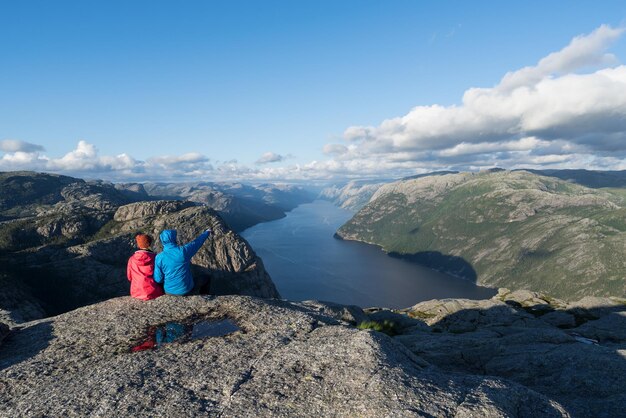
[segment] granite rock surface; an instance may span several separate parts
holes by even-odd
[[[382,333],[356,329],[345,314],[350,311],[320,302],[298,303],[241,296],[206,297],[200,296],[181,298],[165,296],[152,301],[144,302],[125,297],[113,299],[47,319],[32,322],[12,331],[0,348],[0,416],[212,416],[235,417],[258,416],[353,416],[376,417],[386,416],[489,417],[560,417],[569,415],[558,403],[533,390],[503,378],[446,370],[413,353],[402,344]],[[225,318],[235,322],[240,330],[223,336],[180,339],[140,351],[132,349],[150,341],[150,330],[175,328],[176,324],[189,324]]]

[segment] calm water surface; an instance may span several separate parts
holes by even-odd
[[[447,298],[463,298],[476,299],[489,298],[495,294],[494,290],[477,286],[470,282],[428,269],[404,260],[389,257],[378,247],[366,244],[335,239],[333,235],[340,226],[352,217],[352,212],[337,207],[329,202],[319,200],[309,204],[304,204],[290,212],[282,219],[253,226],[242,233],[263,261],[282,297],[292,300],[302,300],[313,299],[358,305],[362,307],[381,306],[393,308],[404,308],[424,300]]]

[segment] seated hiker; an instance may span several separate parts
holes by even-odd
[[[127,265],[127,279],[131,282],[130,289],[130,293],[132,297],[143,300],[147,300],[154,299],[164,294],[162,286],[154,282],[154,270],[156,254],[150,250],[153,240],[149,235],[143,234],[139,234],[135,237],[138,249],[129,259]]]
[[[211,231],[207,229],[193,241],[181,246],[177,245],[177,230],[164,230],[160,235],[160,239],[163,246],[163,251],[156,256],[154,278],[157,283],[163,283],[166,294],[175,295],[186,295],[191,294],[194,289],[194,280],[191,273],[190,260],[197,252],[209,236]]]

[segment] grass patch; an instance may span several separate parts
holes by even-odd
[[[420,319],[425,320],[436,317],[438,315],[434,314],[425,312],[415,310],[417,311],[412,311],[408,312],[408,316],[412,318]]]
[[[388,320],[382,321],[364,321],[358,324],[357,328],[361,330],[366,330],[368,329],[384,333],[390,336],[394,336],[399,334],[396,323]]]
[[[94,241],[107,238],[114,236],[117,231],[117,227],[122,223],[114,220],[111,220],[105,224],[91,237],[90,241]]]

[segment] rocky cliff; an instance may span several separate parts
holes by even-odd
[[[376,191],[385,183],[379,182],[356,181],[352,181],[345,184],[335,185],[324,188],[318,198],[327,200],[340,207],[348,210],[357,211],[367,204]]]
[[[211,228],[213,234],[192,260],[197,275],[207,275],[210,279],[210,288],[206,289],[208,293],[220,295],[231,294],[249,295],[267,298],[275,298],[279,295],[261,260],[246,241],[228,227],[214,210],[188,202],[172,201],[157,201],[136,203],[120,207],[115,214],[113,222],[107,226],[107,233],[118,237],[140,230],[155,237],[164,229],[177,229],[179,242],[187,242],[193,239],[206,228]],[[157,240],[156,245],[157,252],[161,250],[161,243]]]
[[[502,291],[494,299],[482,301],[454,300],[429,301],[401,311],[359,308],[313,301],[297,303],[240,296],[206,297],[162,297],[145,303],[125,296],[13,328],[0,344],[0,416],[226,416],[343,416],[530,417],[622,417],[626,394],[626,316],[624,300],[589,298],[570,304],[535,293]],[[391,335],[372,331],[376,324]]]
[[[209,287],[203,290],[215,294],[242,294],[263,297],[278,297],[278,292],[259,259],[245,240],[228,228],[216,212],[206,207],[189,202],[171,201],[154,201],[133,203],[119,207],[109,221],[81,244],[65,246],[52,245],[30,248],[12,253],[3,259],[6,281],[23,290],[21,294],[15,289],[0,299],[0,308],[5,311],[5,317],[12,317],[14,322],[21,322],[22,317],[33,318],[31,305],[40,306],[46,315],[53,315],[109,298],[128,294],[129,285],[126,276],[126,263],[129,256],[135,251],[134,236],[139,231],[151,234],[156,238],[162,229],[178,229],[180,242],[191,240],[206,228],[211,228],[214,233],[192,260],[195,275],[207,277],[210,281]],[[14,303],[19,294],[27,295],[28,304]],[[157,239],[156,248],[161,249]]]
[[[551,177],[545,177],[523,171],[502,171],[453,174],[400,181],[382,186],[363,209],[337,231],[339,237],[380,245],[385,251],[411,259],[428,266],[465,277],[487,286],[537,290],[569,299],[590,295],[622,295],[626,293],[626,259],[614,255],[626,253],[626,202],[623,190],[592,189]]]

